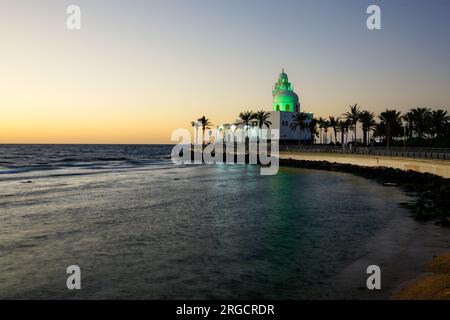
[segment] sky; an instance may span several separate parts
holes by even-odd
[[[204,115],[217,125],[234,121],[242,110],[272,110],[272,87],[283,67],[300,98],[302,111],[313,112],[316,117],[338,116],[347,111],[349,105],[357,103],[364,108],[377,113],[389,108],[405,111],[412,107],[450,108],[450,0],[419,1],[396,0],[384,1],[345,0],[275,1],[253,0],[125,0],[0,0],[0,143],[170,143],[171,132],[177,128],[190,128],[190,122]],[[382,30],[369,30],[366,26],[366,9],[371,3],[381,7]],[[81,8],[81,30],[68,30],[66,9],[73,3]]]

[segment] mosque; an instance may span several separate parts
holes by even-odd
[[[302,112],[299,97],[294,91],[292,85],[289,80],[287,75],[282,68],[282,71],[273,87],[272,93],[273,97],[273,109],[269,112],[270,116],[269,120],[272,124],[269,129],[280,129],[280,142],[285,143],[298,143],[299,138],[301,136],[302,140],[310,140],[310,135],[309,130],[305,129],[302,130],[301,135],[298,128],[294,131],[290,126],[292,122],[294,114]],[[231,141],[239,128],[236,124],[224,124],[217,127],[217,135],[218,141]],[[246,128],[248,136],[256,138],[258,135],[258,124],[255,120],[250,127]],[[303,112],[308,120],[313,118],[313,114]]]
[[[282,68],[282,72],[279,76],[277,81],[274,85],[272,92],[273,98],[273,110],[270,114],[271,128],[280,130],[280,140],[283,142],[292,142],[294,139],[297,143],[300,136],[299,129],[293,131],[290,126],[294,114],[302,112],[299,97],[294,91],[291,83],[289,81],[287,75]],[[310,140],[310,135],[309,130],[304,129],[301,135],[303,140]],[[311,113],[304,113],[308,119],[313,119],[313,114]]]

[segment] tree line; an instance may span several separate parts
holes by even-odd
[[[289,129],[299,132],[299,144],[307,142],[313,145],[317,137],[320,144],[345,145],[384,146],[388,147],[395,146],[450,147],[450,117],[447,111],[441,109],[433,110],[429,108],[414,108],[403,114],[395,109],[387,109],[376,116],[373,112],[364,109],[357,104],[349,105],[349,110],[340,116],[330,116],[326,118],[310,118],[304,113],[293,113]],[[269,127],[273,124],[269,121],[270,113],[261,110],[256,112],[246,111],[240,113],[235,125],[244,125],[245,131],[254,123],[260,128]],[[202,129],[202,137],[205,142],[205,131],[213,125],[207,117],[203,116],[195,121],[191,122],[192,126]],[[302,136],[305,131],[309,133],[309,140]],[[363,134],[358,140],[358,127]],[[331,137],[330,141],[327,140],[329,132]],[[348,141],[351,132],[352,140]]]
[[[329,130],[332,130],[332,139],[327,143],[337,145],[345,145],[347,144],[381,146],[410,146],[433,147],[450,147],[450,117],[447,111],[441,109],[433,110],[430,108],[414,108],[404,114],[394,109],[386,109],[377,116],[372,112],[363,109],[357,104],[349,106],[349,111],[337,117],[333,116],[326,118],[315,118],[309,121],[305,114],[294,114],[291,126],[292,130],[301,129],[299,130],[308,129],[312,137],[318,137],[320,144],[324,144],[327,139]],[[358,139],[358,128],[361,128],[362,134],[361,139]],[[352,141],[349,141],[349,133],[352,133],[353,137]],[[314,139],[310,142],[313,143]]]
[[[243,125],[246,135],[249,128],[253,123],[256,123],[260,130],[264,127],[270,128],[272,124],[269,120],[270,116],[270,113],[262,110],[256,112],[250,111],[245,111],[240,113],[238,120],[233,124],[237,126]],[[213,124],[210,120],[203,115],[203,116],[194,121],[191,122],[191,126],[197,128],[202,128],[202,140],[205,144],[205,132],[210,129]]]

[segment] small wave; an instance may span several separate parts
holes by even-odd
[[[102,157],[86,158],[80,157],[82,158],[65,158],[58,160],[55,161],[59,162],[63,162],[61,163],[68,162],[74,162],[93,161],[125,161],[129,160],[128,158],[124,157]]]
[[[68,168],[73,169],[77,168],[94,170],[115,169],[124,169],[144,166],[161,165],[166,164],[171,161],[166,156],[170,154],[171,146],[163,145],[99,145],[95,146],[89,145],[47,145],[43,146],[33,145],[0,145],[0,149],[5,155],[0,157],[0,175],[8,175],[25,173],[33,171],[44,171],[62,169]]]
[[[12,174],[25,173],[33,171],[41,171],[48,170],[57,169],[60,167],[50,166],[33,166],[29,167],[14,167],[0,168],[0,174]]]

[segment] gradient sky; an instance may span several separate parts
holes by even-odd
[[[205,114],[215,124],[234,121],[241,110],[271,109],[272,86],[283,66],[300,97],[303,111],[314,112],[316,116],[341,115],[352,104],[357,103],[377,113],[389,107],[404,111],[411,107],[426,106],[450,110],[450,1],[442,0],[424,1],[399,0],[383,1],[348,0],[344,1],[180,0],[115,1],[83,0],[0,0],[0,111],[0,143],[168,143],[173,128],[189,127],[189,122]],[[382,31],[371,31],[366,28],[366,9],[369,4],[379,4],[382,11]],[[82,31],[66,30],[66,7],[71,4],[80,5],[82,12]]]

